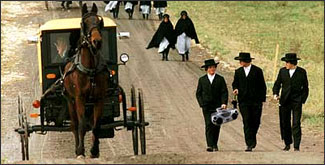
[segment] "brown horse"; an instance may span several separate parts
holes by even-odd
[[[75,139],[75,151],[78,158],[81,158],[85,156],[84,141],[84,137],[87,131],[87,127],[90,123],[92,130],[92,140],[91,157],[94,158],[99,157],[99,141],[98,137],[100,124],[100,119],[103,113],[103,108],[104,104],[103,100],[108,87],[108,74],[106,69],[107,67],[103,64],[101,55],[99,53],[102,43],[101,30],[104,24],[102,18],[96,14],[98,10],[96,4],[93,4],[91,11],[88,12],[86,3],[82,8],[81,36],[79,42],[79,46],[77,55],[74,61],[68,63],[65,67],[64,86],[68,100],[68,105],[71,122],[71,126]],[[85,115],[86,112],[85,103],[90,102],[94,103],[92,115]],[[89,118],[91,122],[87,122]]]

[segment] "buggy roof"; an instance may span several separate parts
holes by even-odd
[[[51,20],[47,22],[43,25],[40,27],[40,31],[60,30],[76,29],[80,29],[81,18],[65,18],[63,19],[57,19]],[[116,27],[116,25],[114,21],[109,18],[105,17],[103,17],[104,23],[104,27]]]

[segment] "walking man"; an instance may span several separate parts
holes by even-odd
[[[246,151],[250,152],[254,148],[256,147],[257,142],[256,137],[259,127],[261,118],[263,102],[265,102],[266,98],[266,86],[263,74],[262,69],[256,66],[251,64],[252,59],[255,59],[250,57],[250,53],[241,52],[238,57],[235,57],[235,60],[239,60],[242,67],[239,68],[235,71],[234,80],[232,84],[233,90],[233,94],[238,96],[238,100],[240,112],[242,116],[244,128],[245,140],[247,147]]]
[[[306,102],[308,95],[309,91],[307,75],[306,70],[302,68],[297,66],[297,61],[300,60],[295,53],[287,53],[281,60],[286,62],[284,67],[280,69],[277,79],[274,84],[273,91],[274,99],[280,100],[279,110],[280,122],[281,137],[285,144],[284,151],[290,151],[290,144],[294,143],[294,151],[299,151],[299,148],[301,140],[301,123],[302,105]],[[293,115],[292,128],[291,126],[291,112]],[[279,93],[282,86],[281,96],[279,98]],[[291,139],[293,135],[293,140]]]
[[[203,76],[199,79],[196,93],[196,97],[199,104],[202,109],[203,114],[205,122],[205,131],[207,146],[207,151],[209,152],[218,151],[218,145],[217,145],[219,137],[220,130],[220,126],[214,125],[211,120],[211,114],[216,111],[217,108],[221,107],[225,109],[227,107],[228,97],[228,92],[227,88],[226,83],[223,77],[217,74],[216,73],[216,68],[218,64],[212,59],[208,59],[210,60],[205,60],[205,64],[200,68],[205,68],[207,74]]]

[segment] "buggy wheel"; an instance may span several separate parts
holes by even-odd
[[[133,126],[132,129],[132,137],[133,145],[134,155],[138,155],[138,131],[137,126]],[[132,84],[131,91],[131,105],[132,107],[136,107],[136,94],[134,86]],[[137,120],[137,115],[136,111],[132,111],[131,114],[132,114],[131,118],[133,122],[136,122]]]
[[[28,140],[29,136],[28,129],[28,125],[26,115],[25,116],[24,126],[25,134],[23,135],[24,137],[24,144],[25,156],[26,160],[29,160],[29,138]]]
[[[141,88],[139,88],[138,91],[138,101],[139,121],[140,125],[139,127],[140,133],[140,137],[141,151],[142,155],[145,155],[146,153],[146,147],[145,130],[145,124],[144,107],[144,102],[143,93]]]
[[[29,160],[29,148],[28,139],[29,135],[28,130],[28,125],[27,121],[26,112],[24,108],[23,102],[20,93],[18,96],[18,120],[19,128],[20,128],[24,129],[24,134],[20,134],[21,147],[22,159],[23,160]]]
[[[20,94],[18,96],[18,121],[19,128],[22,128],[23,126],[23,118],[22,109],[23,105],[22,107],[22,102]],[[25,160],[25,152],[24,135],[22,134],[20,134],[21,150],[22,156],[22,160]]]

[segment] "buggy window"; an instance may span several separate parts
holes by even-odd
[[[50,58],[50,63],[54,64],[59,63],[63,63],[65,57],[71,57],[76,53],[76,49],[78,45],[78,41],[80,37],[80,30],[75,30],[71,32],[62,32],[50,33],[50,41],[51,45]],[[102,45],[103,45],[100,52],[102,56],[103,56],[105,60],[111,60],[109,56],[109,31],[107,30],[102,30],[101,35],[102,33]]]
[[[69,38],[70,34],[69,32],[66,32],[62,33],[51,33],[50,36],[51,51],[50,52],[50,62],[53,63],[62,63],[63,61],[64,55],[69,52],[67,51],[70,49]]]

